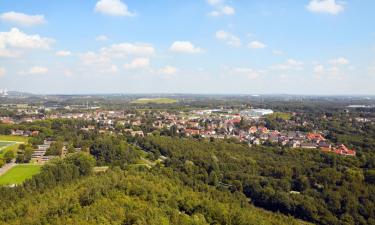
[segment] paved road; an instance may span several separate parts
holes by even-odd
[[[8,163],[4,165],[4,166],[0,168],[0,176],[4,174],[10,169],[14,167],[16,165],[18,165],[16,163],[12,162],[10,163]]]

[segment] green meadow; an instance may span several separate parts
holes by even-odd
[[[26,180],[27,179],[29,179],[34,175],[39,173],[41,169],[41,165],[25,164],[21,164],[23,165],[17,165],[11,169],[1,176],[0,177],[0,185],[20,184]]]

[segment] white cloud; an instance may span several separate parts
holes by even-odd
[[[285,53],[283,51],[279,50],[273,50],[273,54],[276,55],[282,55]]]
[[[311,0],[309,4],[305,7],[310,11],[316,13],[326,13],[334,15],[336,15],[344,10],[344,8],[343,4],[335,0]]]
[[[320,64],[316,65],[314,68],[314,72],[320,74],[324,72],[325,70],[324,66]]]
[[[29,74],[34,74],[32,75],[37,74],[46,74],[48,72],[48,68],[44,67],[36,66],[33,67],[29,69]]]
[[[129,55],[135,55],[148,56],[152,55],[156,52],[155,51],[154,47],[150,44],[134,43],[122,43],[118,44],[114,44],[108,47],[103,48],[100,50],[102,54],[110,55],[112,57],[123,57]]]
[[[147,68],[150,64],[150,62],[148,58],[136,58],[130,63],[124,65],[125,69],[136,69]]]
[[[72,54],[70,53],[72,52],[68,51],[60,50],[62,51],[57,51],[56,54],[56,56],[65,57],[69,56]]]
[[[169,75],[173,75],[173,74],[177,73],[178,69],[172,66],[165,66],[165,67],[160,69],[159,72],[161,74]]]
[[[224,15],[231,16],[229,15],[234,15],[235,13],[235,9],[233,7],[225,5],[226,6],[223,6],[217,7],[217,9],[208,13],[209,16],[216,17]]]
[[[114,62],[116,60],[125,58],[129,56],[150,56],[154,54],[155,50],[153,46],[149,44],[137,43],[121,43],[117,44],[114,44],[110,46],[102,48],[96,52],[90,51],[79,55],[81,62],[86,66],[90,68],[94,69],[95,72],[108,73],[114,73],[119,71],[117,67]],[[129,63],[129,69],[131,66]]]
[[[207,0],[207,3],[214,6],[215,5],[217,5],[223,3],[223,0]]]
[[[29,15],[12,11],[11,12],[7,12],[0,15],[0,19],[5,22],[11,23],[23,26],[33,26],[42,24],[46,23],[46,21],[44,17],[44,15]]]
[[[289,59],[284,63],[273,66],[273,69],[280,70],[299,70],[303,69],[303,62],[292,59]]]
[[[218,17],[216,16],[228,15],[226,16],[234,15],[235,13],[235,9],[232,7],[223,3],[225,3],[225,0],[207,0],[207,3],[213,7],[215,9],[209,13],[208,14],[209,16]]]
[[[215,33],[216,40],[217,39],[231,46],[237,47],[241,46],[241,42],[239,38],[232,34],[228,32],[221,30],[220,30]]]
[[[105,68],[99,72],[106,73],[117,73],[119,70],[117,66],[115,65],[111,65],[110,67],[106,68]]]
[[[18,56],[23,53],[22,49],[49,49],[54,40],[49,38],[45,38],[38,35],[29,35],[24,33],[17,28],[13,28],[8,32],[0,32],[0,57],[14,57]]]
[[[349,60],[343,57],[339,57],[341,58],[331,59],[329,62],[330,64],[335,65],[345,65],[349,64]]]
[[[96,37],[95,40],[100,42],[104,42],[109,40],[110,39],[106,36],[104,35],[100,35]]]
[[[315,74],[317,78],[322,78],[320,77],[324,76],[328,77],[327,76],[332,78],[333,77],[339,78],[340,69],[339,68],[335,66],[329,67],[328,68],[320,64],[317,64],[313,69]]]
[[[95,7],[95,11],[100,13],[109,15],[114,16],[135,16],[136,14],[131,12],[128,10],[128,6],[120,0],[101,0],[97,2]]]
[[[40,37],[39,35],[28,35],[16,28],[12,28],[9,32],[0,32],[0,48],[8,46],[10,47],[19,48],[49,49],[51,44],[55,41],[53,39]]]
[[[6,69],[2,67],[0,67],[0,78],[4,76],[5,76],[6,72]]]
[[[204,51],[201,48],[197,47],[195,47],[191,42],[187,41],[176,41],[171,45],[170,50],[170,51],[180,53],[191,53],[189,54],[200,53]]]
[[[248,47],[252,49],[262,49],[267,47],[267,45],[259,41],[252,41],[252,42],[248,44]]]
[[[259,78],[260,75],[260,71],[255,70],[251,68],[234,68],[233,71],[234,73],[241,74],[245,75],[247,78],[253,80]]]

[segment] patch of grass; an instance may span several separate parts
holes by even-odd
[[[27,143],[29,139],[28,137],[18,136],[4,135],[0,135],[0,158],[2,158],[5,153],[9,151],[13,151],[15,152],[17,151],[20,144],[21,143]]]
[[[131,103],[136,104],[172,104],[178,102],[176,99],[166,98],[141,98],[136,100],[131,102]]]
[[[266,116],[270,119],[274,119],[279,118],[285,120],[291,120],[289,119],[293,116],[289,113],[279,112],[275,112],[272,114]]]
[[[41,169],[41,165],[25,164],[21,164],[23,165],[18,165],[12,168],[0,177],[0,185],[4,185],[19,184],[23,183],[26,179],[30,179],[33,175],[35,175],[39,173]]]
[[[27,143],[29,139],[28,137],[20,136],[4,135],[0,135],[0,141],[7,141],[22,142]]]
[[[4,142],[0,141],[0,149],[9,145],[11,145],[15,143],[13,142]]]

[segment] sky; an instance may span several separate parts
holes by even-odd
[[[174,0],[87,0],[83,1],[71,0],[58,1],[42,0],[0,0],[0,89],[46,94],[141,93],[188,93],[211,94],[288,94],[349,95],[354,94],[375,95],[375,1],[369,0],[193,0],[186,1]]]

